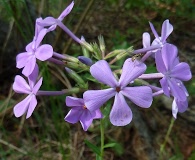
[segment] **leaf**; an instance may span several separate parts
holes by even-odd
[[[117,145],[115,144],[117,143],[109,143],[105,145],[104,144],[104,148],[111,148]]]
[[[100,156],[101,154],[100,148],[99,148],[87,140],[84,140],[84,141],[89,148],[95,153]]]

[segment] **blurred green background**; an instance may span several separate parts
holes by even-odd
[[[87,139],[97,145],[100,145],[99,126],[99,121],[94,121],[88,132],[84,132],[79,123],[74,125],[69,124],[64,121],[64,117],[68,111],[64,102],[65,96],[53,97],[39,97],[39,103],[31,117],[27,120],[23,117],[19,118],[15,118],[12,110],[14,105],[21,101],[25,96],[13,93],[12,86],[13,81],[16,74],[21,74],[21,71],[16,68],[15,59],[17,54],[24,51],[27,44],[32,41],[34,34],[34,27],[36,18],[49,16],[58,17],[67,5],[72,2],[69,0],[0,0],[0,110],[0,160],[46,160],[55,159],[62,160],[66,159],[81,160],[95,159],[93,152],[87,147],[83,140]],[[161,156],[162,159],[169,160],[195,160],[195,104],[193,99],[195,98],[195,81],[194,77],[195,69],[195,0],[119,0],[75,0],[75,5],[72,11],[64,20],[64,24],[70,29],[79,37],[83,35],[88,42],[95,42],[100,34],[104,36],[107,53],[115,49],[126,49],[133,45],[135,49],[142,48],[142,33],[147,31],[153,36],[149,26],[149,21],[153,23],[159,34],[161,30],[161,26],[164,20],[169,19],[174,28],[173,33],[169,36],[168,41],[178,47],[180,60],[190,64],[193,75],[191,82],[185,83],[190,94],[188,111],[179,115],[168,138],[164,151]],[[159,159],[160,151],[160,147],[164,140],[171,121],[171,101],[163,97],[155,98],[153,105],[148,110],[138,109],[134,110],[134,118],[130,125],[123,127],[118,127],[112,126],[109,122],[106,125],[106,142],[116,142],[114,147],[105,151],[105,160],[142,160]],[[56,52],[69,54],[76,57],[82,54],[81,48],[77,43],[73,41],[59,28],[45,37],[44,42],[51,44]],[[65,83],[69,78],[63,69],[54,66],[47,63],[40,63],[42,76],[44,77],[43,90],[59,90],[63,87],[66,88]],[[154,63],[148,63],[149,67],[149,72],[154,70]],[[70,85],[74,85],[70,79]]]

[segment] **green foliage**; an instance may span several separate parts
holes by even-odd
[[[101,155],[101,153],[100,148],[93,144],[87,140],[84,141],[87,146],[95,153],[99,156]]]
[[[188,159],[189,160],[194,160],[195,158],[195,148],[192,153]]]

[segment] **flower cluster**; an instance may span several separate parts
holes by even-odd
[[[57,95],[77,93],[79,92],[83,93],[83,98],[79,98],[67,96],[65,102],[67,106],[72,108],[65,117],[64,120],[70,123],[76,123],[79,121],[86,132],[94,119],[104,118],[104,116],[101,112],[101,110],[109,105],[105,103],[114,97],[113,103],[109,114],[110,122],[116,126],[123,126],[127,125],[132,121],[133,115],[131,110],[129,101],[142,108],[148,108],[152,105],[153,97],[163,94],[169,97],[173,97],[172,113],[175,118],[177,117],[177,113],[186,111],[188,105],[187,96],[189,96],[183,82],[190,80],[192,76],[189,65],[184,62],[179,62],[178,52],[176,46],[167,42],[166,40],[173,30],[173,27],[168,20],[163,21],[161,36],[159,36],[152,23],[149,23],[155,38],[151,43],[151,38],[148,32],[143,33],[143,49],[134,50],[130,47],[128,50],[115,50],[107,54],[105,52],[105,44],[103,38],[99,36],[99,47],[96,43],[92,44],[87,43],[82,36],[81,40],[69,30],[61,21],[70,13],[74,5],[73,1],[61,14],[58,18],[51,17],[39,18],[36,21],[34,39],[26,47],[26,51],[19,54],[16,58],[16,67],[20,69],[23,68],[22,73],[28,80],[28,85],[24,78],[18,75],[15,78],[13,88],[15,92],[28,94],[28,96],[14,107],[14,116],[19,117],[27,112],[26,118],[29,118],[32,114],[37,104],[36,96],[41,95],[46,95],[50,96]],[[38,71],[37,59],[41,61],[48,61],[57,65],[63,65],[66,71],[75,82],[78,87],[56,91],[41,91],[40,88],[43,80],[41,77],[37,83]],[[56,27],[60,27],[62,29],[82,47],[83,54],[76,58],[72,56],[58,53],[54,51],[52,46],[47,44],[42,44],[42,41],[49,32],[55,31]],[[145,61],[150,57],[155,59],[156,66],[158,73],[154,73],[144,74],[147,68]],[[144,85],[138,86],[135,82],[140,79],[145,80],[159,78],[159,87],[151,85]],[[122,69],[118,68],[112,71],[112,64],[128,54],[133,57],[125,59]],[[87,80],[94,84],[90,87],[83,78],[82,76],[82,72],[89,72],[92,77]],[[100,89],[93,89],[93,86],[95,86]],[[94,56],[97,61],[94,62]],[[76,68],[79,72],[74,71]],[[119,72],[121,76],[117,76]]]

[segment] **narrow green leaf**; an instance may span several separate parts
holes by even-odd
[[[111,148],[115,146],[117,144],[115,143],[109,143],[105,145],[104,144],[104,148]]]
[[[101,155],[100,148],[99,148],[87,140],[84,140],[87,146],[91,149],[92,149],[93,152],[100,156]]]

